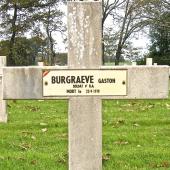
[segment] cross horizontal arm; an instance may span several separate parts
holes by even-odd
[[[101,67],[101,70],[105,69],[112,70],[120,70],[127,69],[127,95],[123,96],[98,96],[102,99],[151,99],[168,98],[168,92],[169,70],[169,66],[142,66],[130,67],[126,66],[120,67],[106,67]],[[42,73],[44,69],[51,70],[66,70],[68,67],[42,67],[3,67],[3,97],[5,99],[69,99],[69,96],[61,96],[47,97],[43,97]]]
[[[45,69],[56,69],[56,68],[60,70],[61,69],[67,69],[67,67],[55,67],[51,66],[49,67],[45,66],[39,67],[41,66],[36,66],[34,67],[4,67],[3,70],[3,81],[4,79],[3,88],[3,97],[5,100],[8,99],[52,99],[67,99],[67,97],[53,97],[47,98],[49,97],[43,97],[42,92],[43,92],[42,85],[42,70]]]
[[[168,87],[169,81],[169,67],[167,66],[116,66],[116,69],[121,69],[126,68],[128,71],[128,79],[127,96],[105,96],[102,98],[107,99],[159,99],[168,98],[169,90],[169,85]],[[115,69],[115,67],[102,66],[101,69]]]

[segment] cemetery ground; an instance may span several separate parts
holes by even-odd
[[[133,170],[138,169],[142,170],[161,169],[170,169],[170,99],[166,100],[103,100],[103,170]],[[68,116],[67,114],[68,102],[64,100],[50,101],[18,100],[16,101],[8,101],[9,122],[6,124],[0,124],[0,170],[29,170],[33,169],[40,170],[68,170]]]

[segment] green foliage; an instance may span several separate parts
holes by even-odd
[[[19,0],[21,1],[15,0],[11,1],[7,0],[0,0],[0,18],[1,16],[0,25],[0,34],[1,38],[9,41],[8,49],[9,48],[8,52],[2,51],[8,55],[8,65],[20,65],[25,64],[23,65],[33,64],[35,60],[35,55],[28,59],[27,55],[32,54],[30,51],[32,48],[35,52],[33,45],[28,48],[29,42],[21,38],[18,42],[18,37],[24,37],[28,31],[33,35],[32,37],[37,36],[41,39],[46,39],[46,55],[44,58],[55,56],[54,46],[55,42],[52,36],[52,32],[58,31],[62,32],[66,29],[61,29],[63,27],[61,19],[64,14],[58,9],[58,5],[59,1],[57,0]],[[41,29],[43,24],[47,33],[48,31],[48,35],[43,35],[44,30]],[[23,49],[27,47],[27,51]],[[39,44],[35,45],[34,46],[39,46]],[[36,51],[40,51],[37,48]],[[26,58],[26,61],[22,60]]]
[[[164,25],[158,26],[159,25],[154,25],[151,27],[150,34],[152,42],[152,44],[150,48],[150,52],[149,57],[152,57],[154,61],[155,62],[162,65],[170,65],[170,28],[170,24],[167,23],[170,23],[170,12],[165,12],[167,13],[162,14],[161,19],[162,19],[162,23],[164,23]]]
[[[59,65],[67,65],[68,61],[67,62],[68,54],[66,53],[57,53],[55,59],[55,63],[57,63]]]
[[[137,65],[146,65],[146,58],[142,58],[140,59],[137,60]]]
[[[0,55],[3,56],[7,56],[9,52],[9,41],[7,40],[3,41],[0,41]]]
[[[1,0],[0,5],[0,15],[2,20],[0,25],[2,30],[1,34],[2,34],[1,36],[5,38],[11,38],[11,37],[14,31],[17,37],[17,35],[22,35],[27,31],[32,28],[33,25],[31,24],[34,24],[32,16],[33,15],[35,11],[35,7],[38,3],[38,0],[28,0],[30,1],[22,0],[19,1],[15,0],[11,1],[5,0]]]
[[[40,52],[41,54],[43,50],[44,49],[46,44],[45,43],[42,39],[38,37],[34,37],[30,39],[28,39],[25,37],[17,37],[15,41],[15,43],[13,47],[13,60],[15,61],[15,65],[35,65],[36,59],[36,58]],[[6,56],[8,56],[9,52],[9,47],[10,41],[8,40],[4,41],[1,41],[0,44],[0,54]],[[7,61],[9,61],[8,59]]]
[[[113,29],[112,28],[108,28],[104,30],[104,34],[103,38],[104,42],[104,59],[105,63],[109,62],[113,62],[115,60],[115,56],[117,45],[115,44],[117,39],[117,36],[113,33]]]

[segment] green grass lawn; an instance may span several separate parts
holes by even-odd
[[[166,100],[107,100],[103,101],[103,170],[133,170],[137,169],[144,170],[161,169],[159,170],[170,169],[170,99]],[[26,101],[8,102],[8,106],[9,120],[8,124],[0,124],[0,170],[68,170],[68,125],[67,112],[68,102],[63,100],[55,101],[33,101],[30,100]]]

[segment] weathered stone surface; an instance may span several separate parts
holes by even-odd
[[[102,59],[101,56],[102,50],[101,41],[102,37],[101,30],[101,20],[102,16],[101,11],[102,11],[101,2],[97,2],[96,1],[92,2],[68,2],[68,54],[68,58],[69,68],[82,68],[80,69],[91,68],[98,68],[101,64]],[[76,63],[76,67],[75,66]]]
[[[42,70],[45,69],[61,69],[65,69],[68,67],[57,67],[36,66],[32,67],[5,67],[3,68],[4,76],[4,92],[3,90],[4,95],[4,99],[48,99],[48,97],[43,97],[42,92],[43,91],[42,88],[43,87],[42,80]],[[53,98],[49,98],[52,99],[57,99],[57,97]],[[63,97],[64,100],[67,97]],[[62,97],[59,98],[62,99]]]
[[[127,90],[127,96],[101,96],[102,99],[159,99],[168,97],[168,92],[169,70],[169,66],[120,66],[122,67],[114,66],[110,67],[106,66],[102,66],[101,69],[128,69],[127,83],[128,81]],[[44,97],[42,95],[42,69],[67,69],[67,67],[35,67],[30,67],[26,68],[22,67],[3,67],[4,77],[4,99],[57,99],[63,97]],[[69,97],[64,97],[62,98],[67,99]]]
[[[83,170],[94,170],[94,169],[98,170],[102,169],[102,116],[101,112],[102,108],[101,100],[100,98],[92,97],[71,97],[69,101],[69,169],[72,170],[76,169]]]
[[[108,99],[157,99],[168,98],[168,93],[169,75],[169,67],[167,66],[119,66],[116,67],[110,67],[111,70],[112,69],[127,69],[128,71],[128,79],[127,92],[127,96],[115,96],[103,97],[101,98]],[[103,66],[100,68],[104,69],[108,69],[109,67]]]
[[[6,64],[6,56],[0,56],[0,122],[2,122],[6,123],[7,121],[7,116],[6,105],[6,101],[3,100],[3,71],[2,66],[5,66]]]
[[[102,118],[101,99],[98,97],[72,97],[69,101],[69,170],[98,170],[102,169]],[[102,7],[101,2],[69,2],[68,5],[68,64],[69,68],[74,69],[91,69],[100,68],[102,59],[101,56],[102,52],[101,41],[101,31]]]

